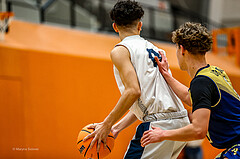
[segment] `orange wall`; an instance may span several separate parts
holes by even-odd
[[[40,25],[17,21],[13,21],[9,34],[4,41],[0,43],[0,134],[1,138],[0,143],[0,156],[4,158],[22,158],[26,159],[55,158],[81,158],[76,147],[76,140],[78,133],[83,126],[92,122],[101,122],[109,113],[116,103],[120,95],[113,76],[112,64],[109,57],[110,51],[119,40],[114,36],[95,34]],[[122,158],[129,142],[135,132],[136,123],[122,132],[116,140],[113,152],[106,158],[113,159]],[[189,86],[190,77],[186,73],[179,70],[175,54],[175,50],[174,45],[155,43],[160,47],[166,50],[168,54],[168,58],[174,77]],[[232,66],[229,75],[238,92],[240,92],[240,88],[239,84],[240,74],[239,68]],[[205,159],[209,159],[214,158],[219,151],[212,148],[209,143],[204,141],[204,153]],[[219,63],[216,58],[210,56],[211,64]],[[18,148],[34,148],[36,149],[20,151],[15,149]],[[229,61],[227,67],[232,65]]]
[[[11,76],[5,75],[9,72],[0,75],[1,108],[0,127],[1,131],[0,152],[1,156],[12,158],[79,158],[79,153],[76,148],[76,140],[78,133],[83,126],[92,122],[101,122],[111,110],[116,103],[119,96],[119,92],[115,83],[112,70],[112,64],[108,61],[86,58],[80,58],[69,56],[50,54],[38,52],[24,51],[8,48],[1,48],[1,62],[1,68],[6,68],[2,61],[10,56],[13,57],[17,55],[20,61],[16,60],[13,64],[18,63],[20,68],[20,76],[9,73]],[[122,133],[116,141],[115,151],[110,155],[118,156],[123,154],[129,141],[134,133],[134,127]],[[29,148],[27,147],[40,149],[35,151],[24,151],[12,150],[15,148]]]

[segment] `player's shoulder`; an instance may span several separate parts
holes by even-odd
[[[202,75],[200,75],[195,77],[194,77],[191,82],[191,85],[195,85],[202,84],[200,85],[205,84],[206,84],[206,85],[210,83],[214,83],[213,82],[210,77]]]
[[[190,89],[191,93],[194,92],[198,92],[198,93],[202,92],[211,91],[211,92],[217,90],[216,85],[209,77],[205,76],[199,76],[195,77],[191,82],[190,85]]]
[[[130,57],[130,54],[128,50],[125,46],[121,45],[116,45],[118,46],[115,46],[112,50],[110,54],[112,60],[113,58],[118,59],[124,57]]]
[[[125,53],[128,52],[129,52],[127,47],[123,45],[117,45],[112,49],[111,54],[111,55],[114,54],[118,54],[124,52],[122,53],[126,52]]]

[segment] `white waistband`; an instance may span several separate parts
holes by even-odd
[[[188,116],[188,114],[187,110],[181,110],[183,111],[174,112],[164,113],[160,113],[150,114],[144,117],[143,118],[144,122],[149,122],[163,120],[172,119],[176,119],[183,118]]]

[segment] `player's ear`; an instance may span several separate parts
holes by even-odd
[[[143,25],[141,21],[139,21],[138,24],[137,28],[139,32],[140,31],[142,30],[142,25]]]
[[[117,27],[116,23],[113,23],[112,26],[115,32],[118,33],[119,32]]]
[[[185,49],[182,45],[179,45],[181,52],[182,55],[184,55],[186,50]]]

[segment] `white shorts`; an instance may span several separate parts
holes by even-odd
[[[129,145],[126,153],[125,154],[124,159],[176,159],[186,144],[186,142],[175,141],[165,140],[166,141],[150,144],[149,144],[143,148],[141,145],[140,141],[144,131],[150,130],[152,126],[162,128],[160,129],[167,130],[180,128],[186,126],[190,123],[188,117],[186,116],[187,117],[183,117],[176,119],[168,119],[141,123],[137,128],[135,136],[134,136]]]

